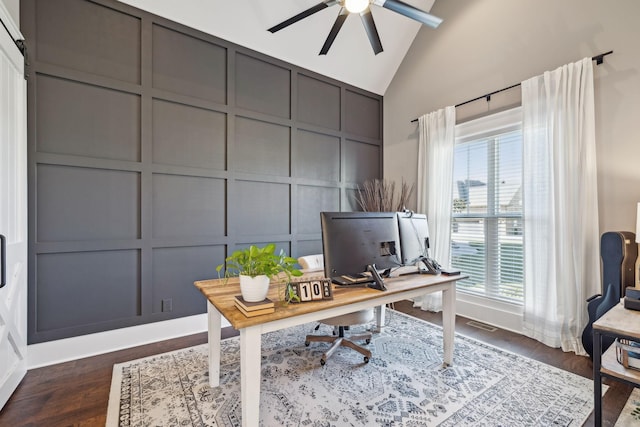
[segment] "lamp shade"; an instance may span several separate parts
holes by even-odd
[[[640,203],[637,204],[637,209],[636,228],[636,234],[635,232],[636,238],[636,242],[639,243],[640,243]]]

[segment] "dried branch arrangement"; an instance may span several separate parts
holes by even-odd
[[[374,212],[392,212],[404,210],[407,202],[413,190],[413,185],[410,186],[403,180],[400,187],[399,193],[396,198],[396,193],[395,182],[389,182],[385,180],[377,179],[365,181],[357,190],[356,199],[363,211]]]

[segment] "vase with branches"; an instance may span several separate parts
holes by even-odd
[[[359,185],[356,194],[356,199],[361,209],[366,212],[390,212],[401,211],[405,209],[409,198],[413,191],[413,185],[408,185],[403,179],[398,192],[396,192],[396,187],[395,182],[382,179],[367,180],[361,185]]]

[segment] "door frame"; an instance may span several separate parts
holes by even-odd
[[[22,43],[15,41],[24,39],[6,8],[4,3],[0,2],[0,18],[3,24],[0,30],[0,71],[2,88],[4,101],[0,105],[0,136],[3,145],[0,149],[0,167],[9,172],[8,186],[0,186],[0,199],[7,215],[0,217],[0,233],[6,236],[1,254],[4,268],[3,281],[4,285],[0,290],[0,355],[4,366],[0,372],[0,410],[5,405],[27,372],[27,276],[28,272],[27,237],[28,228],[27,215],[27,149],[26,108],[27,96]],[[5,168],[5,163],[12,166]]]

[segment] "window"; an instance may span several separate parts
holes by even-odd
[[[457,125],[454,159],[453,198],[451,241],[451,265],[469,274],[470,278],[458,282],[458,290],[496,299],[523,303],[523,241],[524,235],[522,209],[522,124],[521,109],[517,108]]]

